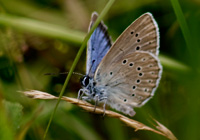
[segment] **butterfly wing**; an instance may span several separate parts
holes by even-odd
[[[113,108],[124,113],[129,115],[132,116],[134,115],[133,107],[139,107],[143,105],[153,96],[158,84],[161,77],[162,68],[159,61],[157,57],[156,57],[150,53],[144,52],[140,51],[142,52],[136,52],[126,55],[120,60],[113,63],[108,67],[106,69],[108,70],[104,73],[102,73],[100,67],[97,71],[96,81],[97,83],[96,87],[104,87],[105,95],[107,98],[107,104],[108,104]]]
[[[104,92],[107,97],[107,103],[113,108],[131,116],[135,114],[132,107],[138,107],[144,104],[153,96],[155,91],[157,87],[161,76],[162,68],[159,61],[157,57],[158,53],[159,43],[159,37],[158,28],[156,23],[150,13],[146,13],[140,17],[129,26],[120,36],[113,45],[107,54],[99,65],[95,73],[94,79],[97,85],[96,86],[100,88],[104,88]]]
[[[104,59],[109,60],[102,63],[105,66],[109,65],[114,61],[121,59],[126,54],[127,54],[138,51],[144,51],[149,52],[157,56],[159,52],[158,50],[159,48],[159,36],[158,27],[156,22],[153,17],[150,13],[145,13],[133,22],[118,38],[110,49],[110,53]]]
[[[108,37],[107,28],[102,21],[100,23],[91,36],[88,42],[87,53],[87,61],[86,74],[92,77],[92,75],[93,77],[97,67],[110,48],[111,46],[111,40],[109,36]],[[90,30],[96,20],[98,16],[96,12],[95,11],[92,15],[90,24],[89,29]]]

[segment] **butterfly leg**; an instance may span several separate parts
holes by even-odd
[[[83,95],[88,95],[88,90],[84,88],[83,88],[78,91],[78,95],[77,99],[82,99]]]
[[[103,110],[104,114],[103,112],[103,116],[105,116],[105,110],[107,101],[107,97],[103,97],[99,98],[99,95],[95,95],[94,100],[95,98],[95,100],[94,113],[96,109],[96,105],[97,106],[99,101],[104,101]]]
[[[98,104],[99,99],[99,95],[95,95],[94,100],[95,98],[95,102],[94,111],[95,113],[96,107]]]
[[[81,98],[84,93],[84,89],[80,89],[78,92],[78,97],[77,98],[78,100],[81,99]]]
[[[99,100],[101,101],[104,100],[103,110],[104,114],[103,112],[103,118],[105,116],[106,106],[107,101],[107,97],[103,97]]]
[[[105,116],[106,107],[107,99],[107,97],[104,101],[103,110],[104,114],[103,112],[103,116]]]

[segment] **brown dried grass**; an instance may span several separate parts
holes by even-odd
[[[155,121],[156,125],[155,124],[155,129],[145,125],[145,124],[142,123],[135,120],[129,118],[125,116],[115,112],[108,110],[106,110],[105,113],[105,115],[110,117],[117,118],[129,126],[135,129],[135,131],[142,130],[146,130],[151,131],[158,134],[162,135],[167,138],[171,140],[177,140],[177,139],[170,130],[160,123],[157,120],[153,119]],[[94,105],[91,104],[85,101],[76,99],[77,98],[72,98],[63,96],[61,99],[68,102],[76,105],[89,112],[90,112],[98,114],[103,114],[104,112],[103,108],[100,107],[96,107],[95,113],[94,110]],[[30,98],[35,99],[58,99],[58,97],[52,95],[45,92],[34,90],[31,90],[27,91],[22,91],[23,94]]]

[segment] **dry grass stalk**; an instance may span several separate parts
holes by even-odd
[[[151,131],[158,134],[162,135],[171,140],[177,140],[177,139],[169,129],[168,129],[163,125],[156,120],[154,119],[157,125],[154,126],[158,129],[157,130],[147,126],[142,123],[139,122],[135,120],[129,118],[118,113],[108,110],[106,110],[104,114],[110,117],[118,118],[119,119],[126,124],[131,127],[135,129],[135,131],[140,130],[146,130]],[[99,107],[96,107],[95,113],[94,111],[94,105],[91,104],[85,101],[76,99],[77,98],[72,98],[63,96],[62,99],[63,100],[71,103],[76,105],[89,112],[90,112],[98,114],[103,114],[104,112],[103,108]],[[35,99],[58,99],[58,97],[52,95],[45,92],[43,92],[35,90],[32,90],[28,91],[23,91],[22,93],[26,95],[27,97]]]

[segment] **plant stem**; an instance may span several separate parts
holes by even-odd
[[[182,31],[184,38],[186,42],[186,44],[188,48],[188,50],[191,56],[192,49],[191,51],[191,44],[192,46],[191,41],[191,35],[186,21],[183,13],[179,3],[178,0],[171,0],[171,3],[173,7],[175,13],[178,21],[180,25],[180,27]]]

